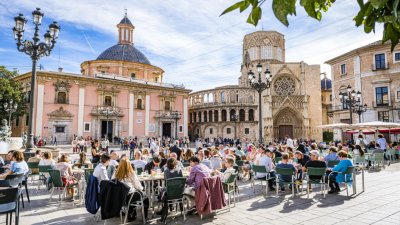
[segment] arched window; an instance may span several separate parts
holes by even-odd
[[[235,119],[236,111],[233,109],[231,109],[229,115],[230,113],[229,117],[230,115],[230,119],[231,121],[235,121]]]
[[[61,104],[65,104],[67,103],[66,98],[66,92],[58,92],[57,99],[57,103]]]
[[[250,109],[248,113],[249,115],[248,114],[249,118],[249,121],[254,121],[254,110],[252,109]]]
[[[239,114],[239,120],[241,121],[245,121],[245,110],[244,109],[240,109]]]
[[[165,101],[164,106],[164,110],[168,111],[171,110],[171,106],[170,101]]]
[[[194,119],[194,123],[198,122],[197,121],[197,113],[195,111],[193,114]]]
[[[222,91],[220,94],[221,99],[221,103],[225,103],[225,93]]]
[[[214,98],[213,93],[209,93],[208,96],[208,100],[210,103],[214,102]]]
[[[204,103],[208,103],[208,94],[205,94],[203,97],[203,101]]]
[[[112,106],[112,97],[110,96],[105,96],[104,101],[104,106]]]
[[[214,113],[214,122],[218,122],[219,121],[218,110],[215,110]]]
[[[221,113],[222,114],[221,117],[222,117],[222,121],[227,121],[227,111],[226,110],[222,110]]]
[[[212,111],[209,111],[208,114],[209,122],[213,122],[212,113]]]
[[[200,112],[198,112],[199,122],[202,122],[202,113]]]
[[[207,111],[205,111],[204,114],[204,122],[207,122]]]
[[[143,99],[137,99],[137,109],[143,109],[142,100]]]

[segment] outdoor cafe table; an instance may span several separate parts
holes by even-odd
[[[149,199],[149,206],[152,210],[152,214],[154,217],[154,203],[157,199],[157,197],[158,189],[161,188],[165,187],[165,181],[163,172],[158,174],[156,172],[153,176],[148,174],[146,175],[142,173],[142,174],[138,176],[139,181],[144,183],[144,189]],[[188,178],[189,174],[187,171],[183,170],[183,176]],[[154,186],[157,185],[157,187]]]

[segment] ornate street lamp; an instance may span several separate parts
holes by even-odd
[[[181,119],[182,114],[176,110],[176,111],[171,112],[170,116],[171,114],[171,116],[175,121],[175,138],[177,141],[178,137],[177,131],[178,129],[178,120]]]
[[[340,92],[339,95],[340,101],[343,105],[344,106],[348,106],[348,107],[350,114],[350,124],[354,123],[353,122],[353,112],[357,113],[359,116],[359,123],[361,118],[361,114],[365,112],[368,105],[364,104],[363,106],[361,105],[362,93],[359,91],[352,90],[352,88],[349,84],[347,87],[347,92]],[[353,135],[351,135],[351,140],[353,144]]]
[[[262,66],[259,62],[257,65],[258,79],[256,79],[256,77],[254,73],[250,70],[248,73],[248,78],[250,82],[251,87],[258,92],[259,96],[259,106],[258,104],[259,112],[259,143],[261,144],[263,143],[262,130],[262,92],[265,90],[270,88],[272,79],[272,75],[268,68],[266,68],[265,72],[264,72],[266,80],[264,83],[261,78],[262,68]]]
[[[40,42],[39,29],[40,24],[41,26],[43,15],[44,15],[40,10],[40,8],[36,8],[36,10],[32,12],[33,20],[35,27],[35,31],[32,40],[23,40],[23,36],[25,29],[25,25],[27,21],[23,15],[21,14],[14,18],[15,22],[13,30],[14,37],[17,42],[17,47],[18,51],[22,52],[30,56],[32,63],[31,92],[30,90],[30,105],[29,122],[28,135],[26,143],[26,151],[29,152],[34,148],[33,135],[33,117],[35,97],[36,71],[36,65],[39,59],[43,56],[50,56],[51,51],[54,47],[59,34],[60,28],[56,21],[49,26],[49,30],[44,34],[44,42]]]
[[[11,99],[9,103],[4,103],[3,108],[5,111],[9,113],[8,125],[11,127],[11,119],[12,113],[16,112],[17,111],[17,107],[18,107],[17,103],[14,103],[13,105],[13,100]]]
[[[358,114],[359,118],[359,123],[361,123],[361,114],[362,114],[367,111],[367,104],[362,105],[361,103],[357,104],[356,105],[353,112],[356,112],[354,113]]]

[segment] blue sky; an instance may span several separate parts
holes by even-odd
[[[266,1],[263,7],[263,17],[257,28],[245,22],[248,15],[235,12],[219,17],[220,13],[237,0],[124,0],[119,1],[101,0],[71,0],[67,1],[55,0],[13,0],[15,1],[0,1],[0,65],[5,65],[10,69],[17,68],[20,73],[30,71],[31,62],[27,55],[17,52],[11,29],[14,25],[13,17],[20,13],[24,14],[28,20],[25,37],[31,38],[33,29],[31,13],[38,6],[46,14],[41,28],[42,34],[52,21],[58,21],[61,26],[60,36],[51,56],[40,59],[40,64],[47,70],[56,70],[59,66],[64,68],[65,72],[80,73],[80,65],[83,61],[96,59],[100,53],[117,42],[117,30],[116,25],[123,17],[125,7],[130,19],[135,26],[134,37],[135,47],[144,53],[152,64],[165,69],[164,82],[183,84],[188,88],[196,91],[222,85],[237,84],[237,79],[240,75],[242,44],[244,35],[259,30],[275,30],[285,35],[286,43],[286,62],[304,61],[309,64],[321,64],[321,71],[330,74],[330,67],[322,64],[327,60],[356,48],[380,39],[382,34],[382,28],[378,26],[376,34],[365,34],[362,28],[356,28],[352,19],[360,9],[355,0],[338,0],[319,22],[307,16],[302,8],[297,8],[297,17],[289,17],[290,27],[285,27],[274,17],[270,6],[272,1]]]

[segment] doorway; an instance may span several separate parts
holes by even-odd
[[[163,123],[162,128],[162,136],[165,137],[171,137],[171,127],[172,129],[171,123]]]
[[[101,129],[101,138],[104,138],[106,135],[107,137],[110,142],[112,141],[113,133],[113,121],[102,120]]]
[[[293,138],[293,126],[291,125],[280,125],[279,128],[279,139],[284,139],[286,135],[290,137],[291,138]]]

